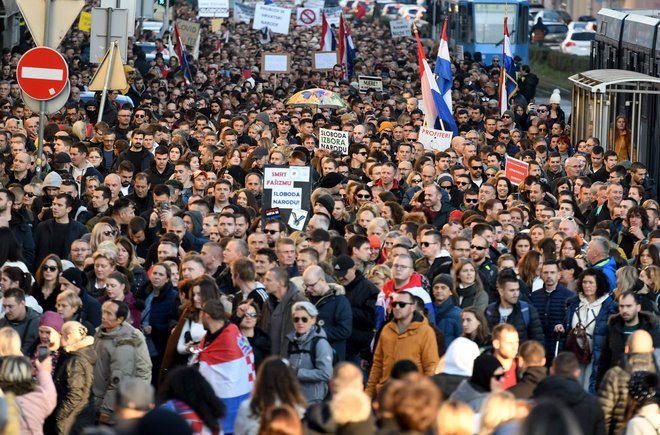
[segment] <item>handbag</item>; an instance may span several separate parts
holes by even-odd
[[[565,343],[565,349],[572,352],[576,355],[577,359],[580,364],[588,364],[592,358],[592,350],[589,341],[590,336],[587,332],[587,327],[591,325],[596,319],[596,317],[590,322],[584,326],[580,317],[580,310],[578,306],[576,312],[578,319],[578,323],[568,332],[568,336]]]

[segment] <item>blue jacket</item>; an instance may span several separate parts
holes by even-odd
[[[331,284],[331,289],[327,294],[317,298],[311,297],[310,300],[315,305],[319,312],[317,320],[317,324],[322,327],[331,346],[337,354],[339,361],[344,361],[346,358],[346,344],[352,333],[352,310],[349,300],[341,292],[333,289]]]
[[[576,295],[576,294],[560,284],[559,284],[553,292],[549,293],[543,288],[531,294],[531,301],[539,316],[544,334],[545,340],[546,357],[549,361],[554,355],[556,343],[559,338],[560,341],[560,348],[563,348],[563,337],[557,336],[554,332],[555,325],[559,324],[563,324],[566,317],[567,307],[567,301]]]
[[[462,327],[461,314],[462,310],[455,305],[451,297],[441,304],[435,306],[435,323],[445,336],[445,348],[448,348],[454,339],[462,335]]]
[[[613,257],[609,257],[607,260],[603,260],[592,267],[601,269],[606,275],[610,284],[610,293],[612,293],[616,287],[616,276],[617,266],[615,262]]]
[[[618,314],[618,304],[609,296],[603,302],[600,310],[596,318],[594,330],[593,334],[592,357],[593,366],[589,384],[589,392],[595,394],[597,390],[596,379],[597,379],[598,365],[600,354],[606,339],[608,319],[613,315]],[[573,317],[581,302],[577,295],[567,302],[569,306],[564,326],[566,332],[570,331]]]

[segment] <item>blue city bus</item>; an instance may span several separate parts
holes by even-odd
[[[461,53],[468,52],[472,54],[481,53],[482,60],[487,65],[491,65],[493,56],[502,57],[503,49],[504,17],[508,15],[508,28],[511,42],[512,54],[520,56],[524,64],[528,64],[529,33],[529,4],[527,0],[450,0],[445,2],[448,21],[448,33],[449,45],[454,51],[454,55],[460,57]]]

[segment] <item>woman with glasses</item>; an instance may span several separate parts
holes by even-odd
[[[461,308],[474,306],[478,309],[485,310],[488,304],[488,296],[480,279],[477,268],[472,260],[461,259],[454,268],[454,289],[456,290],[459,300],[459,304]]]
[[[581,253],[581,247],[579,241],[574,237],[569,237],[564,239],[561,245],[560,254],[560,258],[575,258],[575,256]]]
[[[484,402],[491,392],[499,392],[503,391],[502,384],[506,372],[496,357],[490,354],[482,354],[474,360],[472,376],[468,379],[462,381],[452,395],[450,396],[450,400],[455,400],[467,403],[475,413],[479,413]]]
[[[62,264],[60,258],[54,254],[48,254],[44,259],[38,268],[35,275],[36,279],[31,292],[38,304],[42,307],[44,311],[56,311],[56,306],[57,297],[60,292],[59,276],[62,271]]]
[[[291,367],[296,373],[304,397],[310,405],[323,401],[328,392],[328,382],[332,376],[333,362],[333,350],[328,341],[325,331],[317,323],[318,310],[312,303],[305,301],[295,303],[292,307],[293,322],[295,330],[287,334],[287,352]]]
[[[423,180],[421,172],[415,171],[411,171],[406,180],[406,183],[409,188],[405,191],[401,205],[405,208],[409,210],[410,209],[410,202],[415,194],[423,189]]]
[[[254,304],[252,299],[248,299],[247,303],[241,305],[237,307],[236,312],[231,321],[237,325],[241,331],[242,335],[247,338],[251,345],[254,353],[254,359],[255,369],[258,370],[263,361],[271,354],[271,343],[270,336],[257,326],[261,318],[261,313],[257,304]]]
[[[555,332],[562,333],[567,333],[579,323],[585,327],[591,351],[591,359],[585,364],[580,364],[580,376],[579,381],[591,394],[596,392],[596,377],[601,350],[606,341],[608,319],[619,311],[616,303],[609,294],[610,287],[608,279],[604,272],[597,268],[589,268],[580,274],[576,285],[577,295],[567,301],[568,309],[565,323],[556,327]]]
[[[98,222],[92,230],[90,240],[90,245],[92,252],[96,251],[101,243],[108,241],[113,242],[116,236],[116,230],[113,226],[108,223],[104,222]]]

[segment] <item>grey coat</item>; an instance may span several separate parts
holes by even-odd
[[[481,392],[474,388],[468,379],[464,379],[459,385],[455,391],[451,395],[449,399],[464,402],[470,406],[475,413],[479,413],[483,402],[489,393],[487,392]]]
[[[309,405],[321,402],[328,395],[328,383],[331,378],[333,369],[333,351],[328,341],[324,330],[316,324],[307,333],[302,336],[297,336],[295,331],[290,332],[287,336],[289,343],[288,347],[290,364],[296,373],[303,394]],[[316,342],[316,348],[315,353],[316,363],[312,363],[311,347],[313,339],[318,336],[323,337]]]

